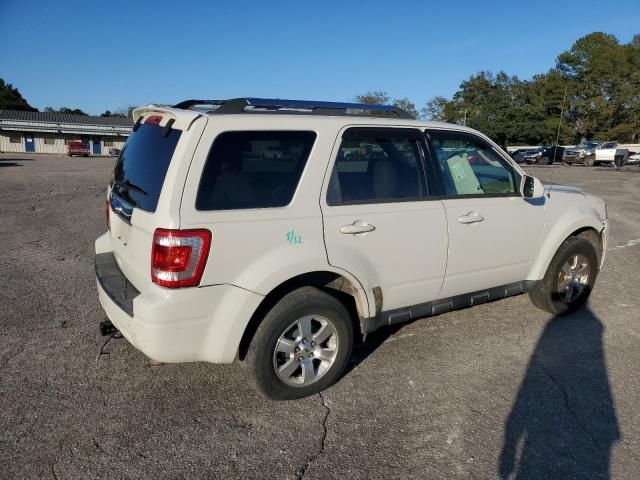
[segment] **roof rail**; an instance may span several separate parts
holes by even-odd
[[[274,99],[252,98],[236,98],[227,100],[186,100],[174,105],[174,108],[189,109],[200,106],[211,106],[210,113],[221,114],[257,113],[303,113],[321,115],[348,115],[393,116],[406,119],[414,119],[409,113],[398,107],[390,105],[375,105],[356,103],[348,103],[317,101]]]

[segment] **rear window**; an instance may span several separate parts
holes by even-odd
[[[219,210],[280,207],[288,205],[291,201],[305,166],[316,136],[315,132],[303,131],[240,131],[222,133],[215,140],[204,168],[196,201],[196,209],[201,210]]]
[[[125,201],[136,207],[149,212],[155,211],[169,165],[182,131],[177,129],[171,129],[167,136],[163,136],[163,128],[153,125],[142,125],[128,139],[123,148],[115,165],[113,191]]]

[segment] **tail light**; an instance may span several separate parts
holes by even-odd
[[[191,230],[178,230],[156,229],[154,233],[151,257],[151,274],[153,282],[165,287],[174,288],[197,286],[200,282],[209,253],[211,241],[211,232],[203,229]]]
[[[108,199],[106,201],[105,208],[106,222],[108,230],[110,230],[110,203]]]

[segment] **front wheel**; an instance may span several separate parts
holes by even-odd
[[[593,167],[595,164],[595,155],[590,155],[586,157],[584,162],[585,166],[589,167]]]
[[[586,302],[594,285],[598,271],[598,263],[596,251],[592,243],[582,237],[569,237],[559,248],[552,260],[543,279],[538,282],[534,288],[529,291],[530,300],[539,308],[556,315],[565,315],[576,311]]]
[[[351,356],[353,340],[353,325],[348,311],[342,303],[330,295],[314,287],[304,287],[293,291],[282,298],[266,315],[257,329],[247,352],[246,360],[252,380],[259,391],[269,398],[283,400],[302,398],[319,392],[329,387],[339,379],[348,363]]]

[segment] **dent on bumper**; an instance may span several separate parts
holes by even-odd
[[[205,287],[170,290],[160,287],[154,288],[136,297],[133,308],[134,315],[130,318],[109,296],[97,281],[100,302],[108,317],[128,341],[147,356],[159,362],[170,363],[201,361],[216,363],[231,363],[235,358],[241,338],[248,323],[264,296],[230,285],[218,285]]]

